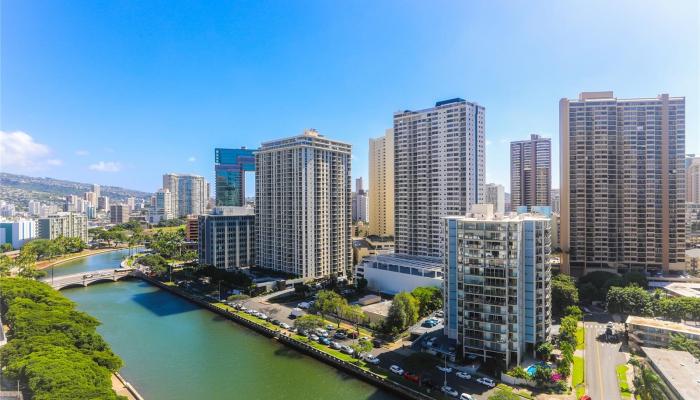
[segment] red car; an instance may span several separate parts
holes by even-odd
[[[403,375],[404,379],[417,383],[419,382],[419,376],[414,374],[412,374],[409,372],[405,372]]]
[[[585,395],[581,397],[580,400],[592,400],[590,396],[589,395]]]

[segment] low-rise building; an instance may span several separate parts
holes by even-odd
[[[667,397],[674,400],[693,400],[700,399],[700,375],[697,374],[700,367],[700,363],[693,355],[686,351],[680,351],[647,347],[643,347],[642,349],[646,355],[649,363],[657,374],[662,378],[665,384],[661,386]]]
[[[364,257],[372,255],[393,253],[394,249],[394,241],[392,237],[374,236],[369,236],[365,238],[357,239],[353,239],[353,265],[357,265],[362,261]]]
[[[37,237],[37,226],[35,220],[21,220],[17,221],[0,222],[0,243],[10,243],[14,249],[19,249],[28,241]]]
[[[640,346],[667,347],[671,334],[675,334],[682,335],[694,341],[700,341],[700,328],[695,327],[680,323],[670,321],[634,316],[629,316],[626,321],[626,326],[630,342]]]
[[[37,233],[37,237],[52,240],[62,236],[65,237],[76,237],[81,238],[86,244],[88,241],[88,233],[87,216],[84,214],[62,212],[39,219]]]
[[[365,257],[362,262],[356,268],[355,278],[366,278],[370,290],[388,294],[394,294],[404,291],[410,292],[417,287],[426,286],[442,287],[443,281],[443,266],[439,259],[428,257],[397,255],[399,254],[381,254]]]
[[[197,242],[199,238],[199,227],[198,216],[194,215],[187,216],[185,231],[185,237],[188,242]]]
[[[255,265],[255,216],[253,208],[243,207],[215,207],[210,214],[198,216],[198,252],[200,265],[209,265],[222,269],[240,268]]]

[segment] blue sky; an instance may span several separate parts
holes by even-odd
[[[618,97],[651,97],[663,92],[687,98],[687,151],[700,153],[698,122],[700,12],[696,1],[394,1],[280,1],[47,1],[3,0],[2,7],[0,127],[2,131],[2,170],[155,191],[160,185],[162,173],[172,171],[213,175],[214,147],[256,147],[261,141],[298,134],[305,128],[315,128],[327,136],[353,144],[353,176],[367,176],[367,138],[381,136],[397,110],[425,108],[444,98],[461,97],[486,106],[487,180],[509,185],[508,142],[537,133],[553,138],[554,164],[558,166],[558,99],[577,96],[580,91],[613,90]],[[558,187],[558,169],[554,170],[553,187]]]

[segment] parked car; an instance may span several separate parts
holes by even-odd
[[[314,341],[318,341],[319,339],[319,337],[315,334],[311,334],[309,337],[310,339]]]
[[[370,354],[367,354],[364,356],[364,360],[369,363],[375,365],[379,364],[380,360],[376,357]]]
[[[460,371],[459,370],[456,374],[456,376],[462,379],[468,380],[471,379],[471,375],[470,375],[467,373]]]
[[[329,345],[331,342],[328,338],[324,337],[322,337],[318,339],[319,343],[326,345]]]
[[[459,398],[461,400],[474,400],[474,399],[471,395],[466,393],[462,393]]]
[[[440,365],[436,365],[437,369],[441,371],[441,372],[450,373],[452,372],[452,368],[450,367],[445,367]]]
[[[383,343],[382,340],[378,339],[374,339],[372,342],[374,347],[376,348],[380,348],[381,347]]]
[[[335,330],[335,326],[332,324],[327,324],[325,328],[326,330],[330,331]]]
[[[276,325],[280,325],[281,321],[277,319],[274,319],[270,321],[272,324]]]
[[[284,329],[289,330],[291,329],[291,326],[289,324],[282,322],[279,325],[280,327]]]
[[[336,350],[341,350],[342,346],[340,343],[333,341],[331,342],[330,343],[330,347]]]
[[[492,379],[484,377],[477,379],[477,382],[483,385],[487,386],[491,388],[495,387],[495,383]]]
[[[346,345],[342,345],[341,348],[341,352],[346,353],[344,354],[352,355],[354,352],[354,350],[348,346]]]
[[[309,309],[310,307],[310,303],[308,302],[299,302],[301,303],[297,304],[297,308],[304,309]]]
[[[334,338],[339,339],[344,339],[348,336],[344,333],[339,331],[333,335]]]
[[[444,312],[440,310],[435,312],[435,316],[439,318],[443,318],[444,316]]]
[[[359,336],[357,332],[355,331],[351,332],[349,332],[347,333],[347,337],[353,339],[357,339]]]
[[[459,395],[459,393],[454,389],[449,386],[442,386],[441,389],[442,392],[449,396],[454,397],[458,397]]]
[[[390,367],[390,371],[395,374],[399,375],[403,375],[404,371],[404,370],[397,365],[391,365]]]
[[[411,381],[415,383],[418,383],[420,379],[418,375],[417,374],[413,374],[409,372],[404,372],[403,376],[404,378],[405,379]]]

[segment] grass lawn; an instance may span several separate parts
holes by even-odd
[[[518,389],[514,388],[502,383],[497,384],[497,388],[501,391],[514,394],[526,399],[534,400],[535,398],[529,390],[523,389]]]
[[[622,399],[631,399],[632,395],[629,389],[626,373],[628,369],[627,364],[621,364],[616,367],[616,371]]]
[[[576,334],[577,344],[576,349],[579,350],[583,350],[585,346],[585,334],[584,327],[580,325],[577,329]]]
[[[581,396],[585,394],[584,373],[585,373],[584,364],[584,360],[582,357],[574,356],[573,367],[572,380],[572,384],[575,389],[576,393],[576,398],[580,398]]]

